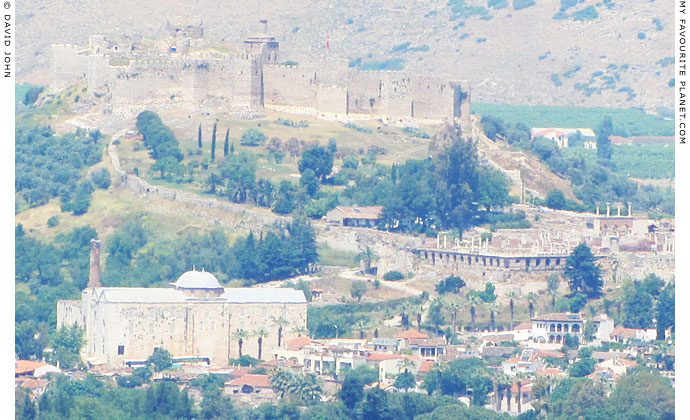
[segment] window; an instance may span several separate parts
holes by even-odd
[[[119,345],[117,349],[117,354],[120,355],[124,355],[124,352],[125,346],[121,345]]]

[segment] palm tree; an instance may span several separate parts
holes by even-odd
[[[509,302],[510,310],[510,330],[512,331],[514,327],[514,299],[518,297],[517,296],[515,292],[511,291],[512,292],[508,293],[508,297],[510,298],[510,304]]]
[[[496,302],[492,302],[489,306],[490,310],[490,330],[493,331],[495,330],[495,313],[496,311],[499,307],[497,303]]]
[[[422,316],[424,312],[424,305],[420,305],[417,307],[413,307],[413,309],[412,310],[416,317],[417,330],[421,332],[421,326]]]
[[[293,379],[294,374],[288,371],[284,370],[278,370],[271,378],[271,386],[276,392],[280,394],[281,399],[284,397],[285,393],[288,389]]]
[[[280,347],[282,342],[282,335],[283,327],[289,324],[289,321],[285,320],[282,316],[278,318],[273,317],[273,324],[278,326],[278,347]]]
[[[521,394],[522,382],[520,378],[519,378],[517,382],[517,389],[518,393],[517,398],[518,410],[518,414],[522,413],[521,412]]]
[[[355,262],[358,263],[364,262],[364,274],[369,273],[371,268],[371,263],[379,259],[379,256],[371,247],[367,246],[365,250],[360,250],[355,259]]]
[[[470,303],[471,325],[472,331],[476,331],[475,324],[476,306],[482,302],[480,298],[474,294],[470,295],[468,293],[468,300]]]
[[[249,333],[246,330],[242,329],[237,329],[233,334],[233,338],[237,339],[238,340],[238,344],[239,358],[243,357],[242,356],[242,352],[243,340],[249,337]]]
[[[404,302],[400,307],[401,325],[405,330],[409,330],[409,318],[411,310],[411,306],[408,302]]]
[[[452,325],[452,335],[454,336],[456,333],[456,326],[457,314],[459,307],[460,309],[460,305],[458,302],[452,301],[447,305],[451,315]]]
[[[293,327],[292,331],[300,337],[303,335],[308,335],[309,332],[307,328],[301,325]]]
[[[530,318],[534,318],[534,304],[535,304],[537,300],[537,296],[534,292],[530,292],[527,296],[529,312],[530,314]]]
[[[361,320],[357,322],[356,328],[360,330],[360,334],[359,338],[362,339],[366,336],[365,335],[364,331],[368,326],[368,325],[365,321]]]
[[[551,298],[551,309],[552,311],[555,310],[555,305],[556,299],[559,295],[558,291],[556,290],[550,290],[548,291]]]
[[[404,358],[400,359],[397,365],[399,372],[410,372],[410,370],[414,369],[416,365],[415,364],[412,360],[406,357],[402,357]]]
[[[262,361],[262,348],[263,338],[267,336],[268,336],[268,332],[265,328],[261,327],[259,329],[254,332],[254,336],[258,337],[258,359]]]
[[[288,391],[302,401],[308,403],[319,399],[323,391],[319,380],[317,376],[313,374],[307,374],[305,375],[293,375],[288,386]]]
[[[442,310],[445,305],[443,298],[437,296],[430,305],[429,310],[429,315],[435,327],[434,333],[438,335],[439,325],[442,320]],[[432,312],[433,307],[438,307],[437,312]]]

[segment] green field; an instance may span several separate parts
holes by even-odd
[[[616,172],[634,178],[641,178],[664,179],[675,178],[675,150],[672,145],[653,144],[649,145],[619,145],[613,147],[612,162],[615,164]],[[571,148],[562,149],[562,152],[565,157],[583,157],[588,164],[592,164],[597,161],[597,155],[596,150],[590,150]]]
[[[490,115],[502,119],[507,123],[522,123],[530,127],[566,127],[591,128],[596,130],[605,115],[609,115],[613,123],[613,134],[626,137],[631,136],[674,136],[674,120],[667,120],[661,117],[645,113],[641,108],[589,108],[570,106],[554,106],[538,105],[534,106],[480,103],[472,103],[472,111],[481,116]]]

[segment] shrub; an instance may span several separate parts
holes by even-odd
[[[399,271],[395,270],[393,271],[389,271],[385,273],[383,277],[385,281],[386,280],[391,281],[400,280],[404,279],[404,275]]]
[[[91,173],[91,180],[95,185],[97,187],[102,189],[106,189],[110,187],[111,183],[111,179],[109,171],[105,167],[95,171]]]
[[[457,294],[459,294],[461,288],[466,285],[463,279],[459,277],[455,276],[450,276],[445,279],[441,281],[437,284],[435,288],[438,293],[443,294],[451,292]]]
[[[47,220],[47,226],[52,228],[53,227],[57,226],[59,222],[58,217],[58,215],[54,215]]]
[[[638,39],[642,40],[646,39],[646,33],[644,32],[638,32],[637,37]]]
[[[258,146],[262,144],[266,141],[267,137],[264,133],[255,128],[251,128],[244,133],[241,138],[241,144],[248,146]]]
[[[551,79],[553,83],[556,87],[559,87],[563,85],[563,83],[560,78],[559,74],[555,73],[554,72],[551,76]]]
[[[513,7],[516,11],[530,7],[536,4],[535,0],[514,0],[513,3]]]
[[[427,133],[419,129],[419,128],[407,126],[403,128],[403,131],[415,137],[427,139],[431,138],[430,137]]]
[[[573,13],[573,20],[578,21],[582,21],[594,19],[598,18],[599,16],[594,6],[590,5],[585,8],[580,10]]]
[[[347,123],[346,122],[345,127],[357,130],[357,131],[369,134],[373,133],[372,132],[372,130],[368,128],[354,124],[355,123]]]
[[[488,7],[490,7],[496,9],[502,9],[507,7],[508,5],[508,1],[506,0],[488,0]]]

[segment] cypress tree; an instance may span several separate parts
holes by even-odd
[[[223,149],[224,153],[224,157],[227,157],[229,152],[229,129],[227,129],[225,137],[224,145]]]
[[[198,133],[198,148],[201,149],[202,147],[202,131],[201,124],[199,124]]]
[[[230,147],[230,154],[233,155],[235,150],[234,143],[235,142],[233,142]]]
[[[214,123],[212,135],[211,152],[211,160],[214,161],[215,159],[216,138],[217,123]]]

